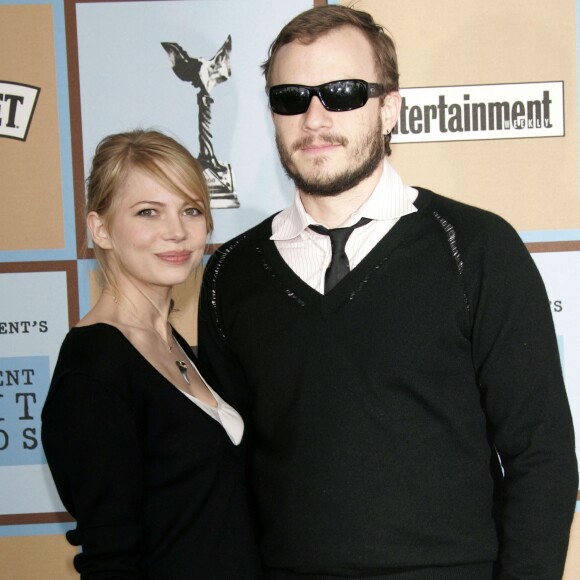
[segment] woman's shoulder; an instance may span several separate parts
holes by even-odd
[[[65,354],[69,353],[77,359],[83,359],[85,358],[96,359],[104,357],[111,357],[116,358],[120,354],[119,350],[127,348],[130,344],[120,329],[113,325],[103,322],[87,325],[79,325],[71,328],[65,337],[61,347],[61,354]]]
[[[53,375],[53,383],[66,376],[75,375],[89,375],[97,380],[100,376],[108,381],[113,377],[119,377],[123,374],[122,369],[131,366],[136,354],[134,348],[120,330],[115,326],[104,323],[99,323],[83,326],[76,326],[69,330],[62,343]]]
[[[132,367],[130,345],[120,330],[108,324],[100,323],[92,325],[72,327],[67,334],[61,346],[44,407],[43,416],[46,416],[46,409],[54,406],[49,403],[57,398],[70,397],[73,393],[76,399],[84,399],[96,402],[97,398],[105,398],[122,396],[122,386],[126,384],[125,375],[127,365]]]

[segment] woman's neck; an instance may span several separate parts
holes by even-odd
[[[92,309],[81,321],[78,325],[86,325],[98,322],[105,322],[120,327],[154,330],[166,343],[170,341],[170,328],[168,322],[172,304],[171,300],[170,289],[162,288],[156,291],[150,289],[144,290],[133,284],[121,284],[114,289],[109,286],[104,287],[99,299]]]

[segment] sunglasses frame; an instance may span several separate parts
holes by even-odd
[[[268,92],[271,111],[277,114],[287,116],[299,115],[307,112],[310,106],[311,101],[314,96],[318,97],[325,110],[333,112],[344,112],[358,109],[364,107],[370,98],[375,98],[386,94],[386,87],[378,83],[370,83],[361,79],[343,79],[325,83],[315,86],[310,86],[298,84],[284,84],[271,86]],[[359,83],[363,85],[366,91],[364,102],[359,105],[337,109],[333,108],[326,104],[320,90],[337,83]],[[302,90],[307,89],[309,97],[304,110],[294,113],[277,111],[272,105],[272,93],[277,89],[286,89],[289,88],[296,88]]]

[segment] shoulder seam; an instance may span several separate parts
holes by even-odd
[[[463,296],[466,313],[469,320],[471,308],[470,303],[465,285],[465,281],[463,276],[464,270],[464,264],[459,245],[457,236],[457,232],[454,225],[441,215],[435,208],[431,213],[443,231],[455,262],[457,271],[463,290]]]

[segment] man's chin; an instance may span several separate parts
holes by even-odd
[[[300,192],[312,197],[335,197],[347,191],[351,187],[346,187],[332,183],[326,184],[303,184],[300,186],[295,182],[296,187]]]
[[[286,172],[299,191],[307,195],[315,197],[331,197],[339,195],[353,186],[349,181],[348,176],[330,176],[307,177],[294,173]]]
[[[353,189],[372,174],[383,160],[379,159],[374,163],[368,163],[357,170],[359,171],[344,173],[337,175],[320,175],[308,177],[293,172],[285,171],[292,180],[299,191],[307,195],[315,197],[336,197],[349,190]]]

